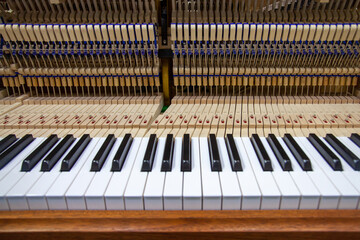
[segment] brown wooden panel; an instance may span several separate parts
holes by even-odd
[[[74,239],[99,239],[105,237],[123,239],[142,239],[146,238],[161,239],[181,239],[186,238],[209,239],[232,239],[243,237],[251,239],[360,239],[360,210],[290,210],[276,210],[274,211],[26,211],[0,212],[0,239],[37,239],[48,238],[57,239],[61,238]]]

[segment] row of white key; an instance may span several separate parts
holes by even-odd
[[[70,172],[60,172],[60,164],[66,154],[62,157],[50,172],[40,172],[41,161],[29,172],[20,172],[22,160],[44,141],[44,138],[35,139],[28,147],[0,171],[0,209],[6,210],[47,209],[84,209],[94,210],[98,209],[119,210],[180,210],[263,209],[359,209],[360,185],[360,173],[354,170],[333,150],[341,160],[344,171],[335,173],[306,138],[300,137],[294,138],[311,160],[313,171],[304,172],[300,167],[282,139],[278,137],[280,143],[291,160],[293,171],[283,171],[265,138],[260,138],[271,160],[273,171],[267,172],[263,171],[249,138],[235,138],[236,143],[244,171],[233,172],[231,167],[224,138],[217,138],[222,165],[222,172],[212,172],[210,164],[208,139],[203,137],[191,139],[192,172],[181,172],[181,159],[182,137],[175,138],[173,161],[173,167],[171,172],[161,172],[161,162],[165,144],[165,137],[159,137],[152,172],[141,172],[142,163],[149,138],[134,138],[121,172],[110,172],[113,157],[123,138],[117,139],[100,172],[90,172],[92,160],[104,142],[105,138],[94,138],[89,144]],[[360,156],[360,149],[346,137],[340,139],[355,155]],[[324,139],[321,140],[331,149]],[[75,141],[69,149],[77,143]]]
[[[54,24],[41,25],[27,24],[0,24],[0,33],[6,42],[70,42],[124,42],[136,42],[134,41],[154,42],[156,38],[156,30],[154,24],[84,24],[80,25]]]
[[[175,23],[171,23],[171,40],[174,41],[259,41],[277,41],[302,42],[335,41],[360,41],[360,24],[355,23],[343,24],[285,24],[237,23],[215,24]]]

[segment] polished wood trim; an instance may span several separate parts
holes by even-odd
[[[269,211],[6,211],[0,212],[0,237],[16,239],[37,239],[47,237],[56,238],[97,239],[101,237],[115,237],[121,239],[151,237],[158,239],[175,239],[187,237],[195,237],[199,239],[232,238],[243,237],[255,239],[288,239],[292,238],[299,239],[307,238],[316,239],[335,239],[340,237],[344,239],[360,238],[360,210],[271,210]]]

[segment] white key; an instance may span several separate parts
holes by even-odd
[[[191,148],[192,168],[191,172],[184,172],[183,179],[183,210],[202,210],[202,194],[201,171],[199,150],[199,138],[191,138]]]
[[[65,197],[66,192],[74,180],[85,163],[89,158],[89,156],[93,151],[98,142],[99,138],[95,138],[91,140],[91,141],[85,149],[70,171],[66,172],[61,172],[56,180],[46,194],[49,210],[67,210],[67,205]]]
[[[360,157],[360,149],[352,140],[347,137],[338,137],[338,139],[352,151],[356,156]]]
[[[304,146],[308,148],[313,156],[318,165],[322,168],[323,172],[327,175],[330,180],[340,193],[341,194],[340,201],[338,207],[340,209],[356,209],[358,204],[359,198],[359,194],[349,181],[344,177],[341,171],[334,171],[322,157],[319,153],[311,144],[306,138],[302,138]]]
[[[206,137],[200,137],[199,140],[200,153],[201,167],[202,186],[203,192],[203,210],[221,210],[222,195],[220,183],[219,176],[218,172],[213,172],[211,171],[209,151],[208,140]]]
[[[144,204],[145,210],[163,210],[163,192],[165,180],[165,172],[161,172],[161,168],[163,155],[165,147],[166,138],[161,136],[158,140],[155,158],[154,159],[153,167],[152,171],[148,173],[147,181],[144,192]]]
[[[13,210],[28,210],[29,206],[26,198],[26,194],[30,189],[38,180],[42,175],[44,173],[41,170],[42,161],[45,156],[49,154],[56,146],[61,140],[61,138],[50,150],[50,151],[46,153],[44,157],[36,164],[31,171],[25,173],[25,175],[18,181],[6,195],[7,200],[9,204],[10,209]]]
[[[225,141],[223,137],[218,137],[217,140],[218,147],[221,160],[222,170],[219,174],[220,181],[221,185],[222,195],[222,210],[240,210],[242,194],[241,193],[236,172],[233,172],[231,167],[229,158]]]
[[[19,169],[22,167],[18,167],[19,163],[23,163],[22,162],[29,153],[31,150],[27,150],[31,148],[32,148],[33,144],[36,139],[34,139],[34,141],[22,151],[5,166],[0,170],[0,181],[8,175],[14,168]]]
[[[304,147],[301,139],[297,137],[294,137],[295,140],[309,158],[310,159],[313,171],[309,171],[307,172],[310,177],[317,188],[319,190],[321,197],[319,205],[319,209],[337,209],[340,198],[340,194],[338,191],[327,177],[323,172],[319,165],[314,160],[312,155],[308,149]]]
[[[85,193],[87,189],[95,174],[95,172],[90,171],[92,163],[92,161],[101,147],[105,140],[105,138],[100,138],[97,144],[92,152],[87,159],[86,163],[85,163],[67,191],[65,195],[67,204],[69,210],[86,210]]]
[[[112,161],[120,145],[123,138],[118,138],[111,149],[107,158],[103,166],[100,171],[95,173],[95,175],[86,191],[85,195],[86,205],[88,210],[106,210],[105,204],[104,195],[109,182],[111,178],[113,173],[111,170],[112,165]]]
[[[173,157],[173,167],[171,172],[166,172],[165,182],[163,195],[164,199],[164,210],[182,210],[182,192],[183,172],[181,172],[181,159],[182,141],[182,137],[176,137],[175,139]]]
[[[37,138],[26,148],[17,156],[11,162],[15,161],[11,167],[7,168],[6,167],[0,171],[1,175],[2,174],[4,170],[4,173],[0,182],[0,210],[8,210],[10,209],[7,201],[5,197],[5,196],[11,189],[25,174],[25,172],[21,172],[21,168],[23,160],[45,140],[45,138]]]
[[[260,164],[257,156],[251,143],[250,138],[244,137],[246,138],[242,138],[243,143],[247,153],[250,160],[251,165],[254,171],[254,173],[258,182],[259,187],[262,193],[261,209],[279,209],[281,196],[280,192],[273,177],[271,172],[264,172]]]
[[[343,168],[342,174],[351,184],[356,190],[358,194],[357,195],[359,198],[360,194],[360,176],[359,171],[355,171],[337,152],[324,138],[320,138],[324,143],[324,144],[328,146],[340,160]],[[358,209],[360,205],[360,201],[358,201],[357,207]],[[349,147],[347,148],[351,151],[352,151]],[[345,144],[344,144],[345,146],[347,145]]]
[[[126,210],[144,210],[143,201],[143,194],[147,178],[148,172],[141,172],[142,165],[147,146],[150,137],[146,137],[142,139],[140,147],[136,157],[134,165],[126,187],[124,195],[125,207]]]
[[[114,172],[105,193],[105,201],[107,210],[125,210],[124,201],[124,194],[127,183],[132,169],[139,149],[140,149],[141,143],[142,138],[135,137],[130,148],[122,168],[120,172]]]
[[[320,194],[316,187],[309,176],[308,176],[307,172],[303,171],[302,169],[281,137],[277,137],[277,138],[279,142],[282,146],[287,155],[288,155],[292,165],[293,171],[289,171],[292,178],[299,190],[301,194],[300,204],[299,205],[299,209],[317,209],[319,205],[320,198]]]
[[[267,141],[264,137],[260,137],[265,149],[269,156],[272,162],[273,170],[272,174],[274,178],[281,193],[281,198],[280,209],[298,209],[300,201],[300,193],[292,179],[288,171],[284,171],[279,164],[277,159]]]
[[[47,201],[45,196],[47,191],[49,190],[53,183],[54,183],[61,173],[60,171],[62,162],[65,157],[71,150],[73,146],[77,143],[78,139],[76,139],[73,143],[67,150],[55,165],[54,165],[52,170],[48,172],[44,172],[37,182],[33,185],[31,189],[27,192],[26,197],[29,205],[29,209],[32,210],[47,210],[48,206]]]
[[[236,137],[235,140],[237,146],[238,152],[241,158],[241,162],[243,171],[238,171],[237,174],[242,194],[242,204],[241,209],[246,210],[259,210],[260,208],[261,200],[262,196],[259,188],[252,168],[249,159],[242,141],[240,137]]]

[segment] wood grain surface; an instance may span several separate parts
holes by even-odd
[[[48,238],[55,239],[100,239],[104,238],[123,239],[205,239],[307,239],[360,239],[360,210],[275,210],[273,211],[6,211],[0,212],[0,239],[44,239]]]

